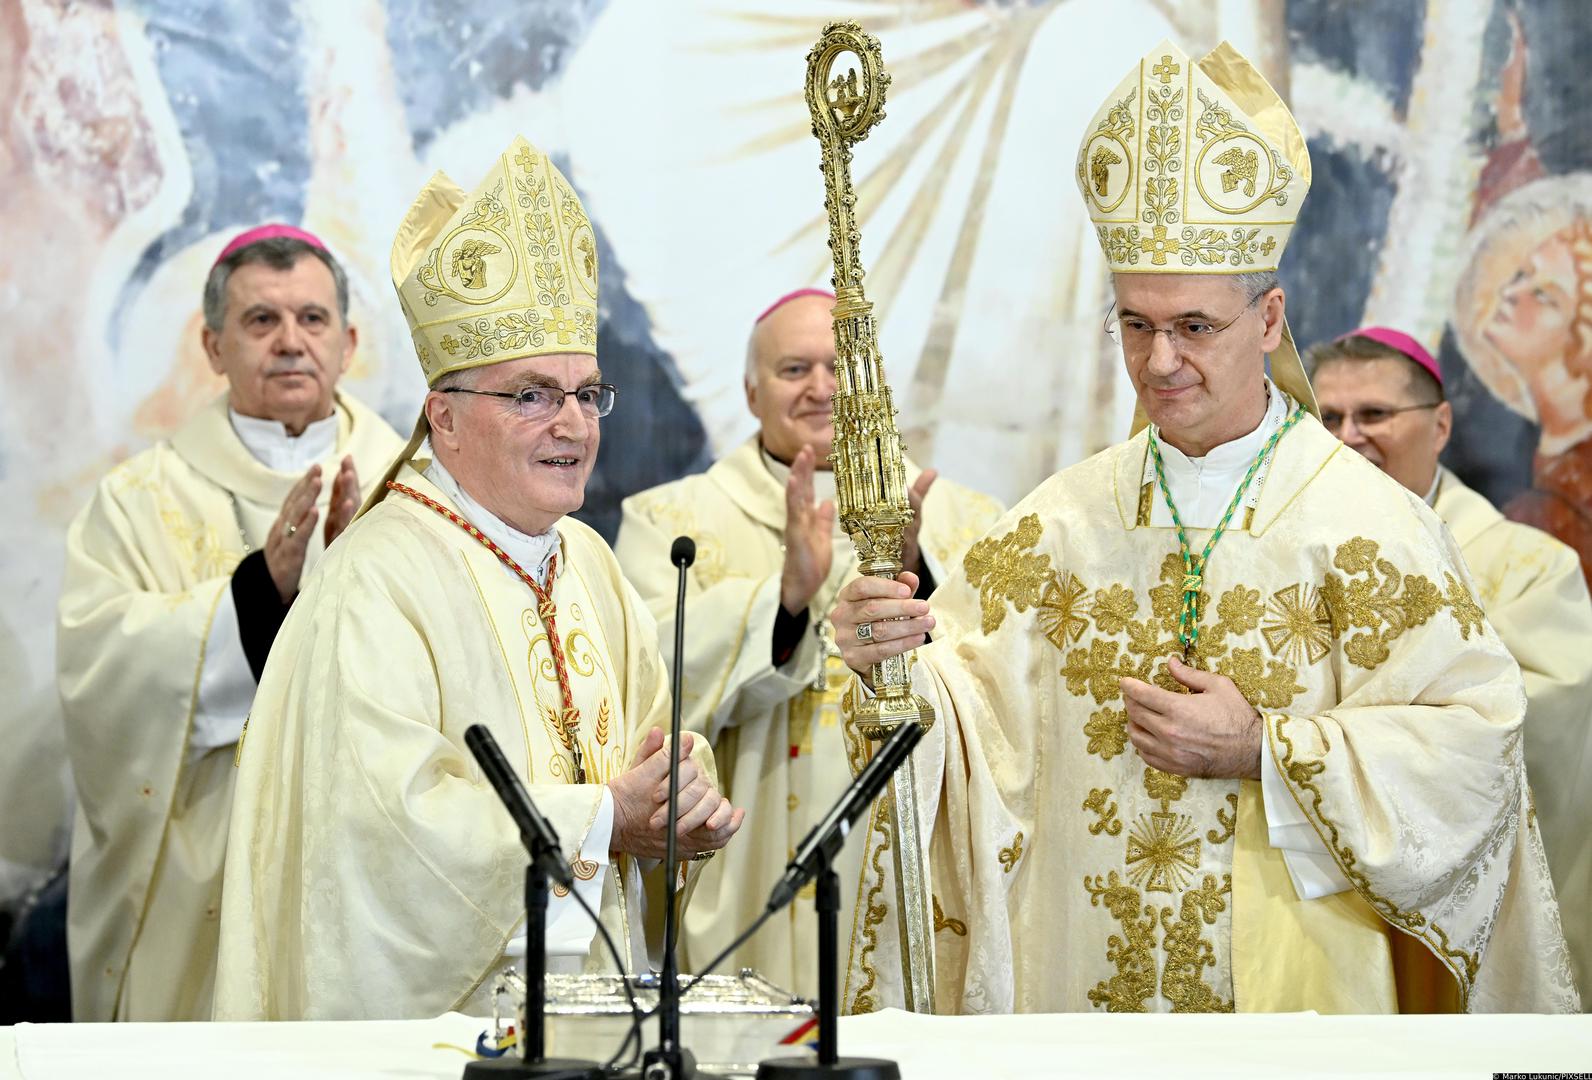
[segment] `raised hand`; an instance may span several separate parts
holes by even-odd
[[[804,446],[792,463],[786,487],[787,514],[784,541],[785,554],[781,578],[781,604],[789,614],[796,615],[805,610],[829,574],[833,557],[835,506],[831,500],[815,505],[813,478],[817,458],[811,446]]]
[[[343,459],[334,480],[328,514],[324,532],[325,545],[329,547],[332,543],[352,521],[360,506],[360,490],[353,458],[350,454]]]
[[[321,467],[312,465],[290,491],[277,518],[268,532],[264,548],[266,564],[283,605],[290,603],[298,591],[310,538],[319,514],[315,504],[321,487]]]

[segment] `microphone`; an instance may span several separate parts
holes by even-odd
[[[688,581],[687,571],[694,561],[697,547],[690,536],[678,536],[671,545],[670,560],[677,569],[677,589],[674,628],[674,648],[671,675],[671,724],[665,869],[667,898],[664,911],[664,948],[659,976],[659,1045],[643,1055],[642,1076],[667,1080],[691,1080],[695,1075],[695,1057],[682,1043],[679,998],[678,947],[679,899],[673,888],[678,876],[677,827],[678,820],[679,772],[678,748],[681,740],[685,603]]]
[[[519,830],[522,842],[536,865],[557,884],[573,891],[574,885],[571,869],[562,858],[562,850],[557,834],[545,817],[536,809],[524,786],[505,758],[498,743],[486,727],[478,723],[467,728],[464,737],[466,744]]]
[[[879,794],[897,768],[904,762],[923,735],[924,728],[916,722],[905,722],[884,743],[825,818],[809,832],[791,859],[783,876],[771,892],[766,908],[771,913],[789,903],[801,889],[827,866],[838,852],[850,830]]]

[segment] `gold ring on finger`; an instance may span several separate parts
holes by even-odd
[[[285,531],[285,535],[290,538],[295,535],[298,528],[296,524],[287,524]]]
[[[867,622],[858,624],[855,631],[858,641],[863,642],[871,642],[873,639],[873,624]]]

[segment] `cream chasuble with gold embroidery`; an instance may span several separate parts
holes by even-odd
[[[112,469],[68,533],[57,652],[58,677],[78,802],[72,850],[68,932],[74,1015],[79,1021],[209,1019],[223,858],[233,787],[233,745],[198,746],[194,728],[212,621],[246,550],[258,550],[302,470],[274,471],[252,457],[230,422],[224,394],[171,437]],[[336,450],[320,464],[327,476],[348,453],[368,491],[403,443],[378,415],[347,395],[338,395]],[[310,543],[307,567],[321,556],[320,526]],[[319,522],[324,522],[332,485],[322,487]]]
[[[1304,416],[1279,442],[1251,514],[1239,514],[1210,560],[1195,664],[1230,677],[1264,718],[1264,749],[1353,889],[1301,902],[1268,831],[1259,782],[1187,779],[1147,768],[1128,740],[1119,679],[1128,674],[1175,690],[1165,659],[1183,649],[1177,639],[1183,574],[1175,529],[1152,524],[1145,432],[1055,476],[1008,513],[935,596],[936,640],[920,652],[914,683],[934,704],[938,720],[917,751],[936,911],[937,1008],[943,1012],[1300,1010],[1379,1012],[1449,1003],[1474,1011],[1572,1011],[1578,1004],[1539,833],[1530,815],[1520,741],[1524,701],[1518,669],[1482,616],[1456,545],[1427,507]],[[899,1002],[899,966],[888,854],[872,831],[870,861],[885,869],[854,948],[846,1003],[856,1012]],[[1210,533],[1191,527],[1196,551]]]
[[[726,796],[748,811],[742,834],[703,869],[685,913],[682,942],[685,970],[710,961],[757,917],[794,848],[845,789],[867,750],[841,721],[840,698],[850,679],[828,632],[827,615],[840,588],[856,576],[856,553],[838,531],[830,574],[809,605],[809,627],[795,653],[778,669],[772,663],[773,630],[779,606],[786,510],[785,484],[752,438],[706,471],[626,499],[616,555],[657,619],[664,648],[672,651],[677,575],[667,556],[675,535],[693,536],[698,550],[688,583],[683,703],[684,725],[711,738]],[[725,968],[752,967],[782,988],[810,996],[818,992],[816,919],[810,889],[728,961]],[[969,545],[993,524],[1001,510],[993,500],[941,478],[927,494],[921,546],[937,581],[952,573]],[[842,934],[851,926],[863,845],[854,842],[841,853]]]
[[[1587,835],[1588,814],[1592,812],[1592,602],[1575,551],[1543,531],[1507,519],[1484,498],[1441,468],[1433,508],[1450,528],[1475,581],[1476,596],[1493,626],[1522,669],[1527,697],[1525,756],[1537,815],[1580,988],[1586,998],[1592,990],[1592,844]]]
[[[217,1019],[423,1018],[455,1009],[481,1015],[510,940],[523,932],[523,847],[509,817],[463,742],[464,730],[478,722],[490,728],[559,836],[578,878],[591,880],[608,854],[583,850],[611,778],[628,768],[645,730],[668,723],[668,685],[653,622],[598,534],[568,517],[556,524],[561,543],[550,591],[578,717],[573,728],[560,722],[561,692],[537,598],[487,548],[447,517],[395,490],[353,524],[301,595],[274,646],[242,747],[228,858],[216,995]],[[639,869],[626,857],[605,873],[600,914],[633,970],[645,967]],[[407,464],[396,482],[456,513],[446,494]],[[614,962],[595,940],[582,963],[589,970],[612,971]],[[577,754],[588,782],[576,783]]]

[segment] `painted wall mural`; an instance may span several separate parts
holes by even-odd
[[[1102,261],[1071,178],[1077,138],[1101,96],[1149,44],[1169,35],[1195,53],[1226,37],[1258,62],[1292,106],[1311,140],[1315,181],[1282,272],[1302,345],[1374,320],[1403,326],[1442,351],[1460,421],[1450,463],[1501,505],[1577,544],[1592,567],[1592,91],[1580,76],[1592,30],[1577,0],[794,0],[98,0],[0,0],[0,305],[7,329],[0,408],[0,599],[0,911],[63,856],[70,800],[53,685],[53,625],[65,527],[109,466],[167,434],[221,388],[199,349],[199,290],[207,267],[230,234],[266,219],[301,223],[324,237],[348,266],[362,345],[346,385],[407,431],[424,388],[386,272],[391,232],[420,184],[439,167],[467,186],[517,131],[554,155],[592,212],[602,258],[600,364],[622,391],[582,517],[611,534],[624,495],[704,466],[752,431],[740,389],[748,320],[776,294],[827,279],[821,180],[801,93],[804,55],[826,17],[856,16],[881,38],[893,79],[887,120],[856,153],[870,287],[912,454],[1007,500],[1127,433],[1132,395],[1102,323],[1108,300]]]

